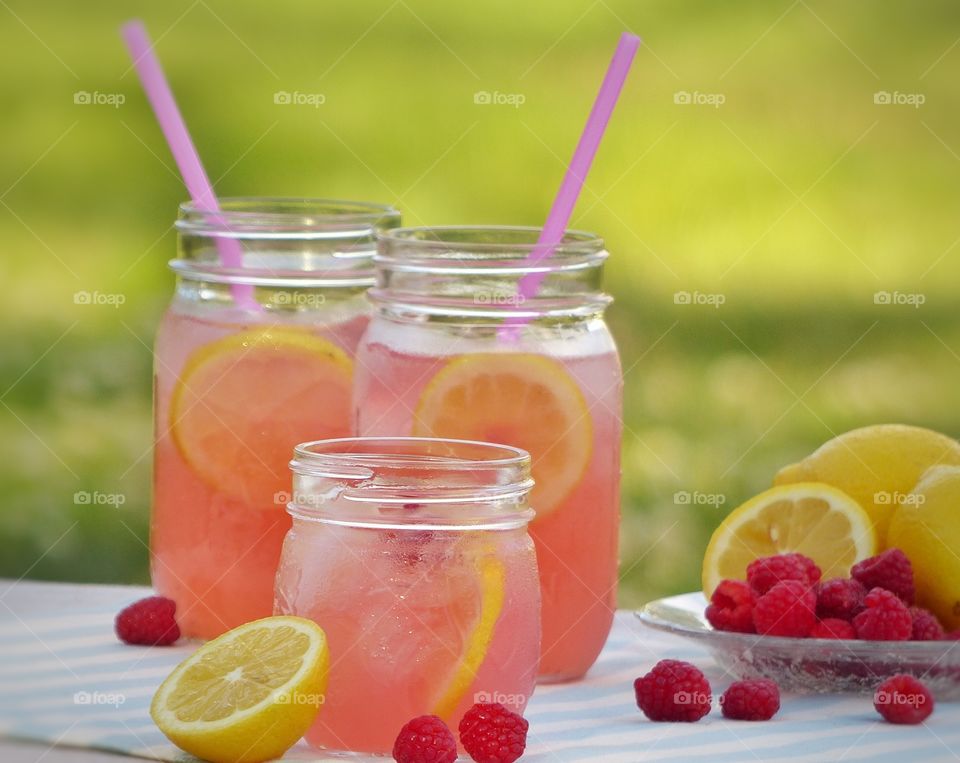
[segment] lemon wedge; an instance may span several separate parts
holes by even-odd
[[[758,558],[782,553],[799,552],[814,560],[820,568],[824,579],[847,575],[851,565],[876,553],[876,536],[870,517],[858,502],[836,488],[826,484],[807,482],[774,487],[750,499],[729,514],[712,535],[704,556],[702,571],[703,590],[708,599],[722,579],[745,579],[747,564]]]
[[[181,749],[213,763],[257,763],[279,757],[303,735],[316,717],[324,700],[329,659],[325,633],[316,623],[299,617],[277,616],[247,623],[203,645],[172,672],[155,693],[151,706],[151,716],[162,732]]]

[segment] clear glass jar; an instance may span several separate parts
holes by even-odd
[[[329,680],[323,708],[306,738],[313,746],[357,752],[389,754],[399,729],[414,716],[438,714],[455,730],[463,713],[477,702],[500,702],[521,713],[534,687],[540,646],[538,582],[535,551],[525,526],[532,515],[526,500],[531,487],[529,455],[519,449],[485,443],[423,438],[347,438],[298,445],[293,462],[292,526],[286,538],[276,580],[276,613],[309,617],[325,629],[330,651]]]
[[[569,680],[582,676],[597,658],[612,625],[617,587],[622,374],[615,345],[602,316],[611,299],[601,291],[602,266],[607,256],[602,240],[593,234],[570,231],[549,258],[533,265],[529,259],[540,231],[534,228],[480,227],[400,228],[381,233],[376,260],[378,282],[369,294],[377,310],[359,346],[354,402],[359,435],[414,435],[479,440],[513,445],[531,452],[534,487],[530,502],[537,514],[529,528],[537,547],[542,593],[542,631],[541,680]],[[525,279],[542,279],[533,297],[522,298],[520,288]]]
[[[372,282],[376,232],[399,224],[399,213],[383,205],[321,200],[240,198],[221,200],[222,212],[214,216],[183,204],[177,224],[180,256],[170,263],[176,275],[176,291],[156,336],[154,391],[155,431],[153,498],[151,522],[151,573],[156,591],[177,601],[177,618],[186,636],[208,638],[271,612],[274,576],[283,538],[291,522],[286,512],[289,452],[299,442],[319,436],[344,436],[354,433],[349,412],[355,347],[370,317],[364,294]],[[220,257],[224,241],[242,252],[242,267],[223,267]]]

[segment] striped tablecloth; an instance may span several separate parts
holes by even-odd
[[[526,761],[705,761],[960,760],[960,705],[942,702],[923,727],[897,727],[880,721],[867,697],[841,696],[826,697],[784,696],[780,715],[768,723],[731,722],[722,718],[717,708],[697,724],[650,723],[639,713],[633,700],[632,680],[663,657],[687,659],[704,668],[715,690],[723,690],[729,681],[698,646],[645,628],[628,612],[620,612],[605,651],[587,679],[575,684],[538,687],[526,714],[531,724]],[[23,582],[0,583],[0,736],[68,746],[97,748],[166,762],[185,758],[169,744],[148,718],[149,701],[159,683],[188,652],[190,647],[140,648],[120,645],[112,635],[112,619],[121,607],[149,593],[143,588]],[[298,760],[330,760],[301,744],[286,756]]]

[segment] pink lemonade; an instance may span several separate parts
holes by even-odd
[[[277,579],[275,612],[311,618],[326,631],[330,654],[328,686],[319,715],[305,737],[312,745],[333,750],[389,754],[400,728],[414,716],[437,714],[455,731],[464,712],[477,702],[500,702],[521,713],[534,687],[539,653],[539,594],[535,551],[525,526],[531,515],[525,500],[530,487],[527,453],[482,443],[391,438],[355,438],[299,446],[294,463],[293,526],[285,542]],[[319,449],[340,447],[343,442],[373,449],[337,463]],[[478,462],[478,455],[453,458],[467,446],[470,453],[495,452],[498,461]],[[422,443],[430,443],[431,451],[410,455]]]
[[[453,730],[464,712],[477,701],[499,701],[522,713],[535,682],[538,653],[538,611],[530,602],[538,595],[533,545],[526,533],[502,532],[499,538],[465,540],[454,533],[421,534],[414,530],[377,531],[340,527],[305,530],[295,542],[303,550],[286,552],[279,573],[277,614],[296,614],[318,622],[327,634],[331,657],[328,687],[321,712],[306,737],[312,745],[330,749],[388,753],[400,728],[409,720],[423,714],[442,714]],[[475,675],[455,688],[459,667],[467,653],[486,599],[499,595],[484,588],[486,558],[502,560],[503,604]]]
[[[220,211],[213,215],[191,203],[181,205],[178,221],[178,257],[169,263],[177,278],[174,297],[158,328],[154,357],[154,470],[150,549],[154,589],[177,602],[176,617],[184,636],[209,639],[244,623],[271,615],[274,578],[284,536],[289,528],[289,457],[296,443],[318,438],[351,435],[350,409],[355,349],[369,319],[370,308],[364,294],[373,281],[372,261],[376,231],[398,225],[399,215],[389,206],[336,200],[241,197],[220,199]],[[220,257],[225,240],[232,241],[243,261],[226,266]]]
[[[283,321],[263,313],[218,310],[210,317],[171,310],[163,319],[156,339],[154,493],[151,527],[151,572],[156,591],[177,601],[177,618],[184,635],[209,639],[243,623],[272,614],[274,574],[290,520],[285,508],[289,490],[288,461],[294,445],[307,439],[350,435],[349,406],[353,351],[368,320],[359,314],[341,323],[323,324]]]
[[[529,529],[536,546],[542,597],[542,648],[538,678],[543,681],[572,680],[584,675],[599,654],[612,626],[617,588],[622,377],[616,346],[602,316],[611,299],[600,290],[603,264],[608,255],[600,238],[590,233],[568,230],[546,259],[532,261],[541,229],[497,226],[442,226],[391,229],[380,234],[376,257],[377,285],[368,292],[376,310],[358,349],[354,402],[357,432],[362,435],[407,435],[483,441],[518,447],[530,453],[534,483],[529,502],[536,514]],[[535,293],[528,295],[521,288],[528,277],[539,280]]]
[[[586,442],[574,445],[588,455],[585,459],[551,460],[550,443],[543,444],[525,425],[538,426],[522,409],[532,404],[519,380],[513,390],[507,381],[515,369],[504,366],[502,400],[494,393],[485,395],[482,386],[490,382],[483,369],[491,367],[492,353],[475,355],[478,390],[471,398],[466,380],[467,394],[457,403],[455,393],[449,398],[463,409],[453,411],[455,422],[442,427],[443,435],[462,436],[467,428],[471,437],[527,448],[532,453],[535,485],[530,504],[538,512],[529,529],[536,544],[542,597],[542,645],[540,674],[558,681],[582,675],[596,659],[608,635],[616,605],[621,419],[620,361],[602,335],[582,339],[595,351],[578,354],[575,346],[566,347],[562,357],[533,356],[545,364],[531,363],[532,372],[563,375],[574,383],[581,394],[576,415],[590,422]],[[469,356],[467,344],[451,342],[450,347],[463,349],[465,353],[444,355],[415,353],[403,339],[405,332],[412,340],[412,330],[379,333],[380,323],[374,323],[359,351],[357,380],[358,430],[364,436],[387,433],[422,434],[416,416],[424,414],[424,401],[432,382],[446,369],[455,369]],[[574,479],[553,473],[567,463],[577,463]],[[562,491],[549,491],[551,480],[564,480]],[[513,355],[525,359],[532,356],[522,352]],[[544,512],[540,497],[549,501]],[[538,452],[543,453],[542,466],[538,462]],[[406,352],[395,349],[406,344]],[[522,372],[524,361],[516,369]]]

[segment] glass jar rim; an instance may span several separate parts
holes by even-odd
[[[395,253],[415,253],[425,259],[451,259],[450,255],[461,261],[465,253],[478,260],[495,260],[516,261],[519,266],[545,268],[549,264],[545,259],[535,265],[526,261],[527,257],[543,246],[536,243],[543,229],[532,226],[478,225],[447,225],[439,226],[396,227],[378,233],[378,251],[375,259],[378,263],[401,259],[390,257]],[[598,263],[607,258],[604,241],[599,235],[590,232],[571,229],[565,231],[562,241],[549,252],[553,266],[568,267],[571,260]]]
[[[179,216],[175,226],[180,233],[189,235],[246,238],[288,238],[321,239],[357,237],[400,220],[400,212],[389,204],[323,198],[264,196],[238,196],[218,198],[219,212],[212,212],[201,208],[191,200],[178,206]]]
[[[204,211],[191,201],[181,204],[175,226],[182,240],[205,240],[207,258],[181,256],[168,264],[179,276],[188,280],[227,284],[239,284],[282,289],[341,288],[364,289],[373,285],[375,278],[373,259],[377,231],[400,224],[400,212],[388,204],[305,197],[238,196],[220,198],[217,212]],[[224,266],[216,255],[212,244],[226,238],[242,241],[246,254],[241,268]],[[262,254],[272,246],[288,254],[279,259]]]
[[[526,505],[525,499],[534,485],[530,475],[530,455],[523,449],[494,443],[446,438],[416,437],[346,437],[297,444],[290,466],[294,474],[294,491],[287,510],[296,517],[343,525],[427,529],[501,529],[525,526],[534,513]],[[333,485],[339,508],[334,508],[328,492]],[[323,490],[298,490],[305,485],[323,485]],[[344,510],[342,501],[358,507],[357,513]]]
[[[427,227],[399,227],[379,232],[374,262],[377,268],[377,285],[368,292],[368,297],[382,312],[387,311],[396,320],[418,321],[431,316],[445,317],[456,316],[458,320],[484,325],[517,319],[529,320],[542,318],[573,319],[588,318],[602,313],[612,300],[599,288],[599,275],[608,256],[603,239],[594,233],[567,229],[560,244],[541,257],[534,257],[544,246],[537,243],[543,229],[530,226],[464,225]],[[522,290],[523,279],[528,277],[556,279],[563,286],[552,293],[540,289],[528,297]],[[469,280],[475,278],[484,279],[486,292],[497,291],[483,302]],[[432,290],[433,283],[448,287],[446,292],[437,293]]]

